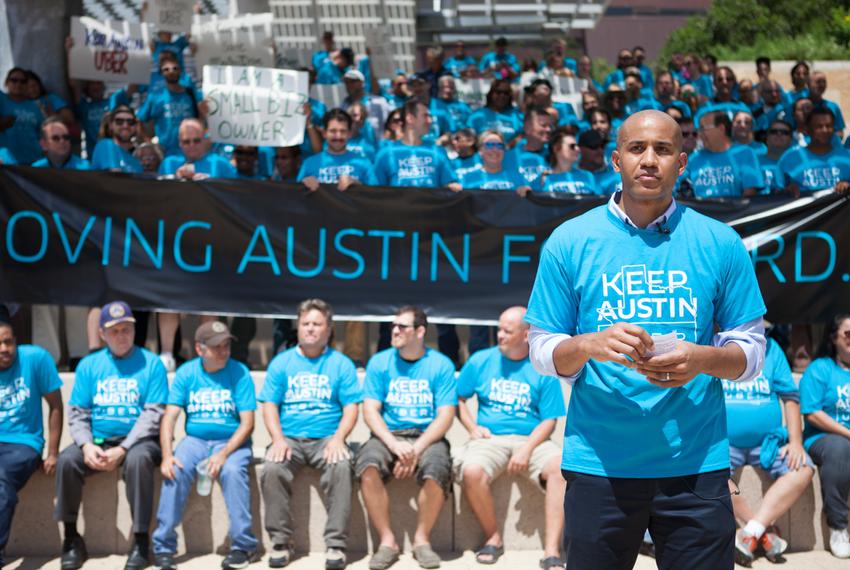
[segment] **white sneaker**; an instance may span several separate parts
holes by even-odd
[[[833,555],[838,558],[850,558],[850,536],[847,529],[835,530],[837,529],[830,529],[830,549]]]
[[[176,367],[176,362],[172,354],[173,353],[161,353],[159,357],[167,372],[171,373],[175,371]]]

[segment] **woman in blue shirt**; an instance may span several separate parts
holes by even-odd
[[[508,142],[522,134],[522,123],[519,112],[513,104],[513,93],[510,82],[504,79],[497,79],[492,82],[486,98],[486,105],[470,115],[467,126],[474,129],[478,133],[482,133],[487,130],[498,130]]]
[[[523,197],[531,190],[530,185],[516,168],[505,168],[503,164],[506,150],[505,138],[500,132],[493,130],[487,130],[479,137],[478,142],[479,155],[481,160],[481,168],[468,171],[461,179],[461,184],[464,189],[509,190],[514,190]]]
[[[594,178],[591,172],[574,167],[579,157],[579,150],[576,138],[572,129],[563,127],[556,130],[552,138],[548,159],[552,168],[551,172],[544,174],[544,180],[542,188],[543,192],[563,192],[575,194],[598,194]]]
[[[28,77],[26,70],[16,67],[10,70],[7,74],[5,82],[6,91],[5,96],[0,97],[0,145],[8,148],[17,163],[28,165],[42,157],[42,152],[39,142],[41,122],[46,118],[38,104],[27,96],[27,89]]]
[[[819,469],[823,502],[830,533],[830,549],[837,558],[850,558],[850,537],[848,533],[848,489],[850,485],[850,314],[842,314],[835,317],[826,329],[819,358],[812,362],[806,370],[800,383],[801,411],[805,418],[804,445]]]

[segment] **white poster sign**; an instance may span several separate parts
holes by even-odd
[[[310,68],[313,50],[299,47],[289,47],[279,42],[277,53],[278,56],[277,67],[291,69]]]
[[[191,31],[193,16],[194,0],[147,0],[147,9],[145,15],[145,21],[153,25],[155,32],[163,31],[166,32],[187,33]]]
[[[248,29],[228,31],[206,32],[194,37],[197,48],[195,55],[195,65],[199,68],[208,65],[232,65],[250,67],[275,67],[275,60],[270,38],[261,30]]]
[[[385,78],[392,78],[395,74],[396,70],[398,66],[395,61],[395,54],[394,45],[392,41],[392,35],[389,26],[384,25],[366,29],[365,32],[366,45],[369,46],[370,52],[369,58],[372,64],[373,71],[378,79]]]
[[[216,15],[195,15],[193,20],[192,31],[193,36],[209,32],[240,30],[249,30],[251,29],[264,31],[268,37],[272,37],[272,29],[273,17],[272,13],[258,13],[256,14],[246,14],[229,17],[224,17]]]
[[[491,81],[483,79],[469,79],[465,80],[456,80],[457,91],[458,99],[468,104],[474,110],[484,106],[486,102],[486,95],[489,90]]]
[[[292,146],[302,144],[305,126],[304,103],[308,101],[309,78],[306,72],[268,68],[233,66],[205,66],[203,74],[203,88],[209,111],[207,118],[211,140],[218,142],[258,146]]]
[[[102,22],[86,17],[73,17],[71,23],[71,35],[74,43],[69,53],[69,76],[73,79],[103,81],[124,84],[149,84],[152,63],[149,42],[148,26],[142,24],[123,21],[112,21]]]
[[[311,97],[320,101],[325,105],[327,109],[340,108],[347,95],[345,85],[341,83],[335,84],[315,84],[311,86],[310,91]]]

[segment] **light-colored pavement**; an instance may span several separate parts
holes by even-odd
[[[528,551],[508,551],[500,560],[498,564],[491,566],[483,566],[476,563],[472,552],[457,553],[445,556],[441,569],[448,570],[481,570],[485,568],[519,570],[532,570],[538,567],[539,553]],[[850,561],[836,559],[826,552],[816,551],[788,554],[785,564],[775,565],[763,559],[757,560],[753,568],[764,570],[771,568],[785,570],[834,570],[850,568]],[[180,570],[214,570],[220,567],[222,557],[217,555],[206,555],[184,559],[178,559]],[[59,570],[60,566],[58,558],[50,560],[31,558],[12,560],[7,568],[11,570]],[[85,565],[83,570],[121,570],[125,561],[124,556],[110,556],[90,559]],[[314,553],[309,556],[300,557],[287,567],[292,570],[322,570],[324,566],[324,556],[319,553]],[[404,554],[399,562],[392,566],[392,570],[418,570],[419,566],[408,554]],[[351,570],[367,570],[369,558],[362,554],[356,554],[348,567]],[[651,558],[640,556],[634,570],[651,570],[656,568],[655,562]],[[251,565],[249,569],[260,570],[268,567],[265,558],[261,562]]]

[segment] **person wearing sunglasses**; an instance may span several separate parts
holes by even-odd
[[[696,150],[699,134],[693,121],[691,118],[683,117],[682,119],[677,121],[679,124],[683,135],[682,150],[689,156]]]
[[[593,176],[596,189],[600,194],[609,195],[620,189],[620,176],[605,160],[605,149],[606,141],[595,128],[581,133],[578,139],[580,155],[578,168],[588,172]]]
[[[800,407],[805,419],[804,446],[818,467],[823,504],[830,533],[829,543],[832,554],[839,558],[850,558],[850,536],[848,532],[848,490],[850,483],[850,397],[850,314],[838,314],[827,324],[817,358],[806,369],[800,382]]]
[[[513,93],[510,81],[503,79],[497,79],[492,82],[486,97],[486,102],[485,106],[475,111],[470,115],[467,126],[474,129],[478,134],[486,130],[499,130],[509,143],[521,133],[522,127],[522,117],[513,102]]]
[[[564,192],[574,194],[584,194],[588,195],[601,194],[597,189],[594,177],[591,173],[576,166],[579,156],[579,148],[573,129],[561,127],[553,135],[548,156],[548,162],[551,170],[544,174],[543,180],[542,191],[547,192]]]
[[[164,175],[172,175],[178,178],[188,180],[199,180],[209,178],[220,178],[231,179],[238,178],[238,173],[231,163],[221,155],[211,152],[205,125],[198,119],[189,118],[182,121],[178,133],[181,155],[167,156],[160,165],[159,174]]]
[[[785,178],[779,166],[779,161],[782,156],[792,145],[793,126],[784,120],[773,120],[766,132],[766,142],[767,152],[757,157],[765,179],[765,188],[762,193],[767,194],[785,191],[786,185]]]
[[[180,83],[182,69],[176,56],[170,51],[163,51],[160,56],[159,69],[165,80],[165,88],[151,91],[137,113],[137,118],[144,123],[153,122],[153,129],[166,156],[179,155],[181,151],[180,138],[178,132],[182,121],[187,118],[197,118],[201,116],[200,96],[192,87],[186,87]]]
[[[515,165],[511,167],[504,164],[505,160],[506,148],[502,134],[497,131],[488,130],[480,135],[478,141],[478,150],[481,163],[481,167],[467,172],[461,179],[461,186],[465,189],[500,190],[513,190],[524,197],[531,189],[531,184],[519,171]]]
[[[45,157],[33,163],[32,167],[74,170],[87,170],[91,168],[89,162],[71,152],[71,137],[63,119],[58,116],[51,116],[42,123],[41,131],[40,144],[44,152]]]
[[[781,157],[779,164],[789,190],[793,195],[798,195],[831,188],[837,192],[847,192],[850,187],[850,151],[842,146],[834,144],[835,138],[835,116],[826,106],[810,110],[805,121],[805,131],[810,140],[808,146],[794,146]]]
[[[41,109],[36,102],[27,96],[28,75],[25,69],[14,67],[7,74],[5,82],[6,94],[0,94],[0,146],[7,147],[18,164],[29,165],[43,156],[39,142],[40,134],[40,126],[45,117]]]
[[[454,365],[449,358],[424,344],[428,324],[425,312],[420,307],[406,306],[396,311],[391,327],[391,347],[376,354],[369,360],[363,385],[363,417],[372,435],[360,449],[355,460],[355,476],[359,478],[369,522],[378,535],[377,548],[369,562],[369,570],[384,570],[397,561],[401,550],[391,526],[391,500],[385,483],[389,478],[404,479],[414,477],[421,489],[417,498],[417,527],[412,539],[413,556],[422,568],[439,568],[441,560],[430,545],[430,534],[437,521],[451,487],[452,462],[449,443],[444,436],[452,425],[458,400]]]
[[[134,111],[129,106],[121,105],[112,110],[103,123],[101,135],[94,149],[91,164],[93,170],[104,170],[135,173],[140,173],[144,170],[138,159],[132,154],[136,140],[138,124]]]

